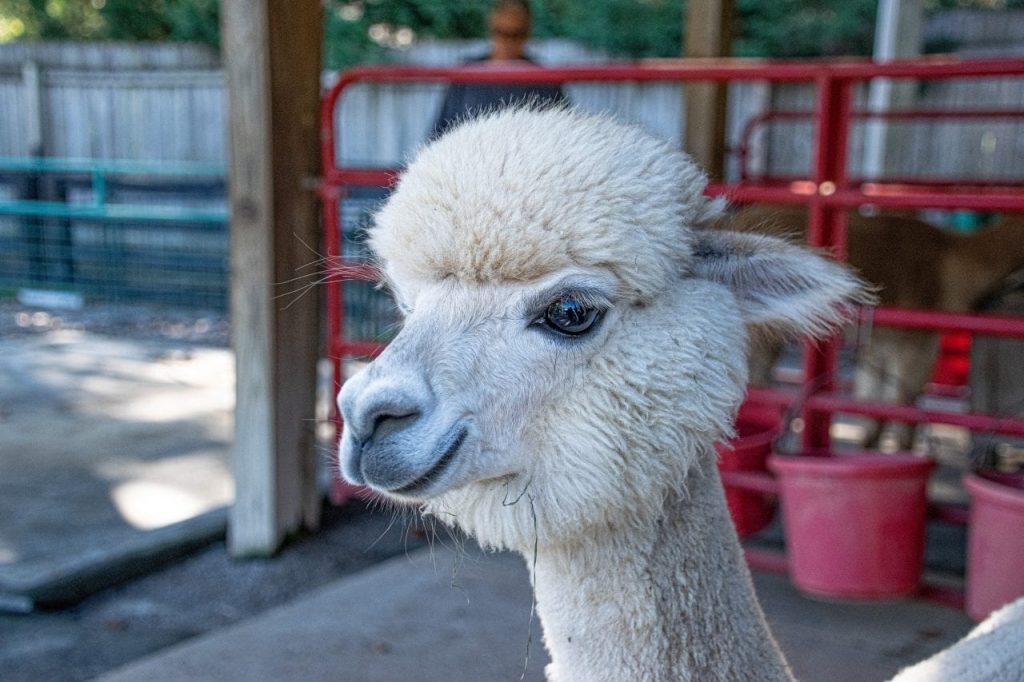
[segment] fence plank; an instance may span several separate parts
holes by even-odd
[[[226,152],[224,75],[214,54],[202,47],[149,45],[91,45],[44,43],[0,45],[0,155],[26,155],[29,151],[26,94],[20,71],[27,58],[39,63],[44,135],[49,155],[225,162]],[[343,123],[338,152],[341,161],[355,165],[397,166],[425,139],[441,100],[444,86],[367,84],[356,85],[342,100],[337,114]],[[1024,122],[981,122],[969,124],[934,121],[926,123],[898,123],[900,143],[887,150],[889,172],[902,174],[923,173],[936,177],[972,174],[995,179],[1020,178],[1019,160],[1024,142]],[[677,144],[683,119],[682,88],[679,84],[578,84],[566,85],[568,97],[583,110],[608,112],[639,124]],[[1024,82],[1008,78],[972,81],[931,82],[919,86],[915,108],[1022,108]],[[751,162],[761,170],[776,173],[806,173],[810,163],[809,124],[801,121],[773,124],[759,134]],[[762,83],[731,84],[727,144],[735,149],[744,120],[772,106],[780,109],[811,108],[814,100],[808,85],[779,85],[770,94]],[[450,66],[486,51],[485,41],[426,42],[395,53],[397,61]],[[610,62],[609,56],[560,39],[531,43],[532,54],[544,65]],[[856,124],[851,140],[851,174],[859,175],[863,157],[863,124]],[[732,177],[739,170],[733,157],[727,165]]]

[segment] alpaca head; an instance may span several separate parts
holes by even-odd
[[[714,441],[726,435],[745,388],[745,324],[760,324],[786,332],[820,332],[837,320],[837,305],[856,296],[860,285],[846,270],[812,253],[774,239],[701,229],[717,216],[717,205],[704,197],[705,177],[684,155],[632,126],[568,111],[521,109],[494,114],[459,127],[420,152],[377,217],[371,243],[405,318],[403,330],[381,356],[345,385],[338,399],[345,422],[340,457],[344,477],[401,501],[417,503],[446,522],[455,523],[488,545],[524,549],[538,544],[565,542],[593,530],[639,524],[658,511],[667,492],[684,487],[702,460],[711,461]]]

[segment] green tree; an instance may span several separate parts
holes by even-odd
[[[0,0],[0,36],[8,40],[25,38],[30,39],[67,39],[84,40],[95,39],[102,25],[98,9],[94,3],[88,0]]]
[[[680,0],[605,0],[583,3],[576,0],[546,0],[538,6],[537,35],[569,38],[618,56],[632,58],[679,56],[681,52],[684,2]]]
[[[214,45],[218,44],[218,0],[0,0],[0,39],[153,40],[195,41]]]
[[[403,36],[439,39],[464,39],[485,37],[491,0],[466,0],[462,2],[446,2],[442,0],[369,0],[347,1],[336,0],[327,7],[325,63],[330,67],[338,68],[362,62],[386,60],[386,47],[401,47]],[[677,56],[680,52],[682,21],[682,0],[594,0],[585,3],[578,0],[534,0],[534,37],[565,37],[625,57]]]
[[[490,0],[465,0],[461,2],[445,2],[438,0],[369,0],[347,1],[335,0],[328,5],[325,20],[325,65],[329,68],[341,68],[359,63],[384,61],[387,57],[387,48],[401,47],[414,39],[430,38],[441,39],[456,39],[480,37],[486,34],[486,20],[490,5]]]
[[[818,0],[737,0],[738,28],[734,50],[736,56],[790,58],[847,55],[867,55],[871,53],[877,4],[877,0],[845,0],[841,2],[822,2]]]
[[[142,40],[198,41],[216,46],[219,39],[218,0],[0,0],[0,42],[13,39]],[[390,47],[401,47],[421,38],[462,39],[484,37],[491,0],[327,0],[325,7],[325,65],[335,68],[388,59]],[[870,54],[878,0],[847,0],[839,3],[820,0],[737,0],[736,55],[783,58]],[[533,0],[535,37],[565,37],[624,58],[671,57],[680,55],[685,0]],[[925,0],[928,10],[958,7],[994,10],[1024,7],[1024,0]]]

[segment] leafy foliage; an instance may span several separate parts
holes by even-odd
[[[386,59],[385,47],[402,47],[408,38],[460,39],[484,37],[491,0],[466,0],[458,3],[439,0],[336,1],[329,5],[326,27],[326,64],[330,67],[340,67],[360,62]],[[682,23],[682,0],[603,0],[584,3],[577,0],[534,0],[534,36],[570,38],[615,54],[628,57],[673,56],[680,52]]]
[[[213,45],[218,44],[218,0],[0,0],[0,41],[22,38],[198,41]],[[387,60],[388,48],[400,48],[422,38],[453,39],[484,37],[491,0],[325,0],[325,65],[336,68],[359,63]],[[838,3],[819,0],[736,0],[737,17],[735,52],[738,56],[797,57],[870,54],[878,0],[847,0]],[[681,53],[685,0],[533,0],[535,37],[566,37],[622,57],[675,57]],[[964,8],[997,9],[1024,7],[1024,0],[924,0],[928,9]]]
[[[0,0],[0,41],[14,39],[149,40],[192,41],[216,45],[219,39],[218,0]]]
[[[684,2],[680,0],[606,0],[584,3],[573,0],[547,0],[538,7],[535,33],[539,36],[555,36],[569,38],[616,55],[632,58],[680,56],[682,43],[683,13]]]
[[[867,55],[871,53],[877,4],[877,0],[848,0],[824,3],[819,0],[737,0],[740,28],[734,48],[737,56],[756,57],[764,56],[796,58],[803,57],[845,55]]]

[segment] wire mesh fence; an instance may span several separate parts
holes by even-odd
[[[94,302],[141,302],[223,310],[227,308],[228,251],[227,213],[223,178],[204,168],[202,175],[189,175],[199,169],[176,167],[120,167],[110,164],[41,160],[0,160],[0,168],[8,166],[0,177],[0,290],[9,296],[22,289],[64,293]]]
[[[13,292],[24,288],[73,293],[91,300],[101,301],[161,303],[224,310],[227,304],[227,236],[225,226],[215,224],[113,223],[89,219],[23,217],[0,219],[0,287]]]
[[[388,341],[396,334],[400,321],[400,314],[390,294],[378,284],[362,281],[347,281],[343,288],[344,319],[343,326],[345,339]],[[372,223],[372,215],[388,196],[388,189],[373,187],[350,187],[346,196],[340,203],[341,227],[342,231],[341,250],[342,258],[346,261],[366,262],[370,257],[367,241],[368,231]]]

